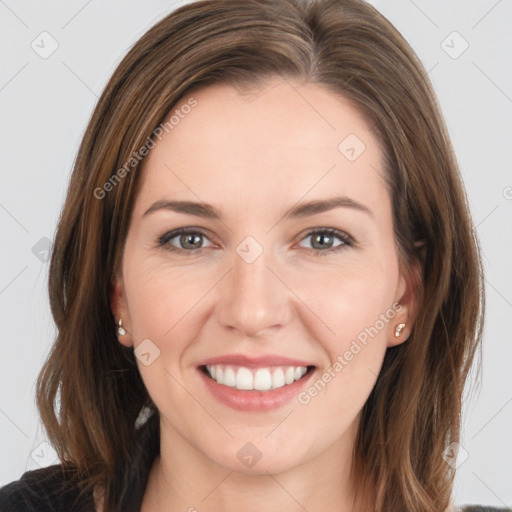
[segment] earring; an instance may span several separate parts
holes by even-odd
[[[405,326],[405,323],[401,323],[397,325],[395,331],[395,337],[398,338],[400,337],[402,331]]]
[[[118,336],[124,336],[126,333],[126,331],[122,325],[122,319],[120,318],[118,323],[118,327],[117,332]]]

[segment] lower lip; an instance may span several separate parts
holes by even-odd
[[[300,393],[312,376],[314,370],[306,374],[300,379],[291,384],[282,387],[267,391],[258,391],[240,390],[220,384],[206,375],[201,369],[197,369],[208,390],[222,403],[234,409],[242,411],[266,411],[278,408],[290,401]]]

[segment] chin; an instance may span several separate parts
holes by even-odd
[[[210,449],[204,452],[206,456],[216,464],[230,471],[245,474],[276,474],[284,472],[299,466],[309,458],[303,441],[298,441],[292,445],[284,446],[280,443],[271,442],[264,437],[268,434],[268,428],[266,434],[259,436],[247,436],[233,439],[228,443],[220,444],[213,454]]]

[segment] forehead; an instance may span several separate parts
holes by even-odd
[[[174,116],[172,127],[150,152],[144,161],[140,195],[155,200],[159,194],[176,192],[178,196],[197,200],[197,196],[205,201],[215,203],[215,197],[238,197],[248,206],[256,200],[260,191],[266,196],[267,205],[285,202],[296,202],[307,193],[309,199],[337,193],[348,193],[362,201],[367,196],[374,199],[385,192],[380,144],[363,117],[348,100],[317,84],[300,84],[276,78],[256,90],[244,92],[224,84],[205,87],[186,97],[172,109],[168,119]],[[194,108],[183,108],[192,98],[196,101]]]

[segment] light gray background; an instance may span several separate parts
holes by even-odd
[[[101,90],[126,51],[149,27],[180,4],[158,0],[106,1],[92,0],[30,1],[0,0],[0,136],[1,144],[0,230],[1,242],[0,293],[1,330],[0,385],[0,486],[20,477],[24,471],[58,462],[45,437],[35,408],[34,381],[55,334],[47,300],[47,250],[53,235],[79,142]],[[509,266],[512,259],[512,26],[512,1],[375,0],[370,2],[391,20],[415,49],[430,75],[444,113],[466,185],[485,260],[487,288],[487,313],[483,352],[483,376],[480,388],[475,388],[464,411],[464,437],[459,454],[455,493],[455,503],[479,503],[497,506],[512,505],[512,397],[510,321],[512,317],[512,280]],[[52,37],[59,47],[44,60],[31,46],[41,53],[51,49]]]

